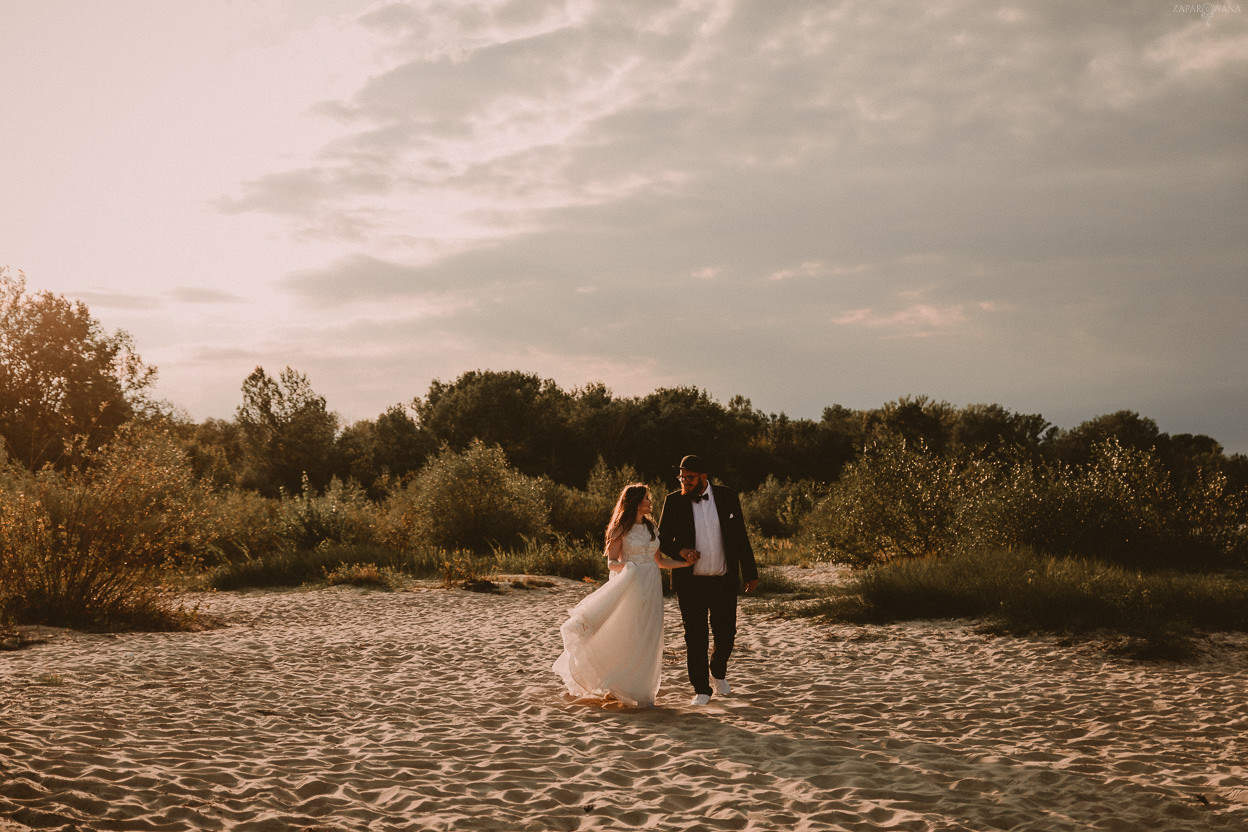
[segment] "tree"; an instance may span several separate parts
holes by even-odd
[[[739,458],[735,451],[742,447],[742,440],[735,429],[739,424],[719,402],[697,387],[660,388],[640,400],[632,408],[629,431],[630,451],[628,460],[637,466],[647,480],[659,479],[674,486],[676,467],[685,454],[698,454],[712,467],[711,473],[715,480],[739,486],[741,480],[736,466]]]
[[[1011,412],[996,404],[974,404],[966,407],[956,414],[951,437],[954,452],[964,455],[974,454],[987,455],[1009,455],[1014,452],[1022,452],[1037,459],[1042,443],[1057,433],[1041,415],[1025,415]]]
[[[932,401],[925,395],[914,397],[907,396],[869,412],[866,423],[876,437],[897,436],[911,443],[919,442],[935,453],[942,454],[948,449],[951,425],[954,419],[954,408],[949,403]]]
[[[243,403],[237,410],[236,417],[245,435],[245,456],[249,469],[243,483],[269,494],[284,490],[290,493],[300,493],[304,476],[312,487],[321,488],[329,483],[335,468],[334,451],[337,417],[326,410],[326,400],[314,392],[306,376],[287,366],[275,381],[260,366],[242,383]]]
[[[396,405],[391,407],[378,417],[374,425],[375,459],[383,472],[399,479],[419,470],[429,456],[435,451],[436,447],[431,437],[421,431],[419,426],[403,407]]]
[[[1097,447],[1111,441],[1116,442],[1125,448],[1141,451],[1152,451],[1164,449],[1170,437],[1160,431],[1156,422],[1133,411],[1122,410],[1086,421],[1074,428],[1057,434],[1049,444],[1049,450],[1058,460],[1073,464],[1086,464],[1095,458]]]
[[[412,406],[421,427],[437,445],[444,443],[454,450],[463,450],[474,440],[501,447],[513,467],[529,475],[547,474],[557,481],[566,481],[572,473],[561,470],[560,462],[568,435],[567,427],[570,398],[553,380],[522,372],[469,371],[452,383],[432,382],[427,397],[415,399]]]
[[[244,458],[244,440],[241,427],[234,421],[210,418],[201,423],[194,423],[187,417],[170,413],[163,421],[166,429],[179,441],[197,479],[208,482],[215,488],[224,488],[237,484]]]
[[[808,480],[826,483],[836,482],[844,466],[854,459],[862,442],[861,414],[839,406],[825,408],[822,420],[817,422],[807,419],[791,419],[782,413],[770,417],[765,428],[765,462],[768,474],[782,481],[795,481]]]
[[[373,489],[374,484],[381,482],[383,471],[377,460],[376,424],[370,420],[361,420],[347,426],[339,433],[335,441],[335,456],[338,463],[338,474],[364,487],[370,497],[381,497],[382,493]]]
[[[338,461],[338,475],[354,480],[366,489],[370,497],[377,498],[384,496],[385,490],[418,470],[435,449],[432,438],[422,431],[415,421],[402,406],[395,405],[389,408],[375,420],[358,421],[342,430],[336,441],[336,457]]]
[[[120,330],[110,335],[105,333],[84,304],[45,291],[28,295],[24,275],[12,276],[7,268],[0,268],[0,435],[11,457],[33,470],[49,462],[65,463],[67,443],[78,437],[85,437],[88,449],[104,445],[120,427],[152,404],[145,394],[155,381],[157,370],[142,363],[128,334]]]

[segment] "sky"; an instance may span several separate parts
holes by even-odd
[[[1192,6],[1161,2],[839,2],[835,0],[421,0],[377,3],[342,0],[0,0],[0,262],[28,286],[83,301],[106,331],[125,330],[160,377],[154,393],[193,419],[232,418],[250,372],[298,369],[346,424],[375,417],[471,370],[519,370],[555,380],[565,391],[602,382],[618,397],[694,385],[722,402],[741,394],[763,413],[818,419],[827,405],[869,409],[909,396],[1041,415],[1061,429],[1123,409],[1155,420],[1162,432],[1209,434],[1232,453],[1248,451],[1248,16],[1238,4]]]

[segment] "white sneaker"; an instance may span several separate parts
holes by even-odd
[[[691,700],[691,705],[700,706],[709,704],[711,698],[710,695],[704,694],[696,694]]]
[[[723,696],[727,696],[731,695],[731,689],[726,679],[716,678],[712,676],[711,681],[713,687],[716,693]]]

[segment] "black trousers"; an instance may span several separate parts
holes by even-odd
[[[689,678],[695,693],[711,695],[710,676],[726,679],[728,662],[733,648],[736,634],[737,587],[732,575],[719,576],[690,576],[685,586],[677,591],[687,650],[687,666]],[[710,645],[708,635],[708,622],[710,634],[714,639],[714,651],[708,656]]]

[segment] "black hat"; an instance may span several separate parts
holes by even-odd
[[[688,470],[700,474],[708,473],[709,469],[701,459],[696,455],[686,455],[681,461],[678,468]]]

